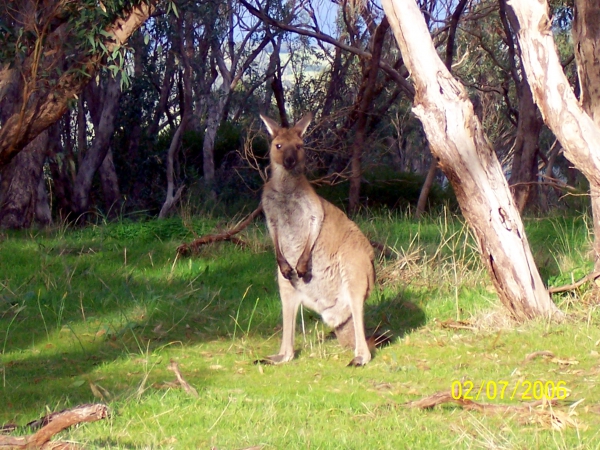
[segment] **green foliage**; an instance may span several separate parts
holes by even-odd
[[[416,206],[425,177],[419,174],[404,172],[397,172],[392,167],[376,166],[364,174],[361,186],[361,196],[363,203],[370,208],[383,208],[391,210],[407,210]],[[453,210],[457,208],[457,201],[450,186],[443,188],[434,182],[428,198],[428,209],[448,206]],[[322,186],[318,188],[318,193],[338,206],[347,206],[349,182],[345,181],[334,186]]]

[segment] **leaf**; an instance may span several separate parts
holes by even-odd
[[[91,380],[89,383],[89,385],[91,390],[94,396],[102,400],[105,400],[105,398],[103,394],[98,388]]]
[[[74,381],[71,385],[71,387],[75,388],[83,386],[85,384],[85,380],[82,379]]]

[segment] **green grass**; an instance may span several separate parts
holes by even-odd
[[[444,214],[418,222],[398,215],[379,214],[361,218],[358,223],[369,236],[394,248],[397,256],[378,261],[378,285],[366,308],[367,328],[392,331],[393,344],[377,351],[371,363],[362,369],[346,368],[352,352],[341,349],[315,314],[304,309],[296,338],[297,358],[286,366],[254,366],[253,361],[278,350],[280,335],[280,309],[271,243],[261,222],[248,228],[242,235],[246,247],[225,243],[207,246],[194,258],[175,258],[178,244],[230,225],[220,219],[125,222],[81,229],[62,229],[51,232],[5,232],[0,241],[0,423],[24,424],[50,412],[100,400],[110,406],[111,418],[64,431],[59,437],[84,444],[89,448],[199,448],[238,449],[255,445],[278,449],[517,448],[600,448],[600,407],[600,337],[598,305],[588,285],[556,299],[569,318],[559,325],[539,321],[512,327],[503,326],[498,301],[477,254],[468,228],[460,221]],[[483,413],[448,404],[429,410],[410,409],[404,404],[449,388],[456,381],[472,381],[475,386],[506,380],[512,388],[522,381],[564,382],[570,395],[555,408],[554,422],[545,413]],[[591,270],[589,230],[585,217],[527,220],[528,237],[544,280],[558,286]],[[188,395],[175,384],[174,374],[166,368],[171,360],[177,361],[185,379],[199,391],[199,399]],[[523,388],[511,398],[478,399],[485,403],[519,405]],[[536,351],[552,351],[556,358],[538,358],[525,362],[525,356]]]

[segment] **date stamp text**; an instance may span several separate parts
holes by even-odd
[[[477,385],[472,380],[460,381],[453,381],[451,388],[452,392],[452,398],[456,400],[460,399],[477,401],[478,400],[515,400],[526,401],[547,399],[552,400],[556,399],[562,400],[568,397],[568,390],[564,381],[518,380],[515,382],[510,382],[506,380],[485,380]]]

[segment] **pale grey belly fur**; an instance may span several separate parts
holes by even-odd
[[[347,321],[351,314],[349,296],[344,292],[343,273],[343,268],[337,254],[333,257],[321,254],[318,248],[315,248],[312,255],[312,279],[307,283],[295,277],[290,281],[283,279],[286,283],[291,282],[297,292],[300,296],[301,304],[321,315],[324,322],[334,328]],[[288,258],[283,247],[283,252],[289,262],[294,268],[300,254],[296,252]]]

